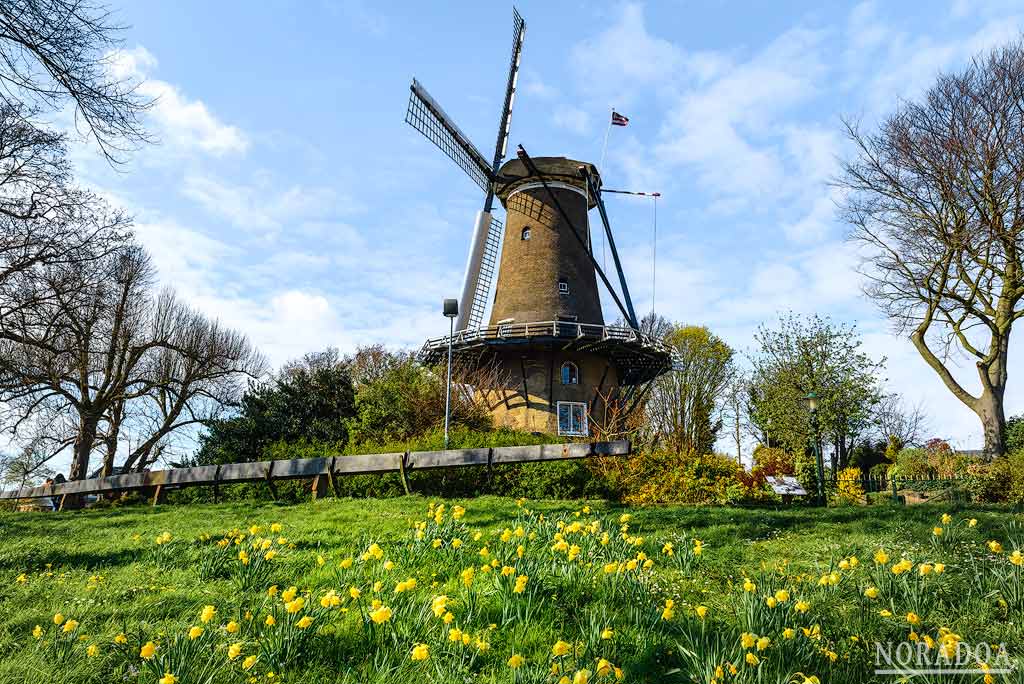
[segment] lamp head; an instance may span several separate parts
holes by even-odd
[[[445,299],[443,303],[443,314],[445,317],[454,318],[458,316],[458,299]]]
[[[818,398],[816,394],[812,391],[807,394],[803,399],[803,400],[809,411],[813,413],[817,411],[818,405]]]

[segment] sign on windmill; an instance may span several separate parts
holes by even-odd
[[[491,385],[479,388],[497,424],[576,437],[590,434],[596,422],[606,431],[641,404],[653,380],[671,367],[671,350],[641,332],[602,197],[600,172],[593,164],[560,157],[531,157],[520,144],[515,158],[505,162],[525,29],[522,17],[514,10],[512,54],[493,159],[487,159],[417,80],[413,79],[406,121],[449,157],[485,192],[483,208],[476,216],[465,271],[458,315],[452,336],[428,340],[420,354],[425,363],[441,363],[450,347],[460,364],[497,369]],[[588,211],[597,207],[615,265],[614,283],[594,257]],[[626,325],[604,325],[599,281],[618,310]],[[495,197],[506,211],[504,223],[493,215]],[[482,326],[492,289],[494,293],[489,326]]]

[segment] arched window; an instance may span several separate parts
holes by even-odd
[[[531,234],[531,230],[529,226],[522,228],[521,239],[524,241],[530,240]]]
[[[579,375],[577,366],[570,362],[564,362],[561,367],[561,383],[564,385],[575,385],[579,383]]]

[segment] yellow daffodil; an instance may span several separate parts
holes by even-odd
[[[1002,553],[1003,548],[1000,542],[994,540],[990,540],[987,545],[990,551],[997,554]]]
[[[877,564],[882,565],[886,565],[889,561],[889,555],[885,551],[880,549],[874,555],[874,560]]]
[[[912,625],[919,625],[921,621],[919,616],[913,612],[908,612],[906,616],[907,622]]]
[[[559,640],[553,645],[552,650],[552,655],[555,657],[560,657],[568,654],[571,648],[570,644],[562,640]]]
[[[699,618],[704,619],[708,612],[708,607],[704,605],[699,605],[694,609]]]
[[[582,669],[575,673],[572,680],[572,684],[588,684],[590,678],[591,672],[586,669]]]
[[[226,632],[232,634],[238,632],[240,627],[238,623],[234,621],[229,621],[225,627]]]
[[[879,591],[875,586],[870,586],[864,590],[864,594],[867,598],[874,599],[879,596]]]
[[[614,631],[610,628],[604,628],[601,633],[600,636],[602,640],[611,640],[614,636]]]
[[[933,536],[938,537],[942,535],[943,533],[943,528],[938,526],[937,526],[932,529]]]
[[[62,613],[59,612],[54,615],[52,620],[55,625],[59,626],[64,623],[65,618]]]
[[[760,660],[757,655],[752,652],[748,652],[745,656],[745,662],[752,666],[756,666],[759,664]]]
[[[806,613],[811,607],[809,603],[801,600],[796,603],[794,608],[798,612],[802,613]]]
[[[199,637],[204,633],[204,628],[197,626],[192,626],[188,632],[188,636],[191,641]]]
[[[177,677],[171,673],[167,672],[163,677],[158,680],[158,684],[176,684],[178,681]]]
[[[380,624],[389,621],[392,616],[392,610],[386,606],[381,606],[381,607],[371,612],[370,617],[375,624]]]
[[[273,615],[267,615],[265,622],[266,627],[267,626],[273,626],[276,624],[276,620]]]
[[[941,520],[942,524],[947,525],[951,523],[952,521],[952,517],[949,513],[945,513],[941,516]]]
[[[785,639],[793,639],[795,636],[795,630],[787,627],[783,630],[782,635]]]
[[[250,655],[243,660],[242,666],[245,671],[250,670],[254,666],[258,659],[256,655]]]
[[[121,645],[127,644],[127,636],[123,633],[118,633],[114,638],[114,643]]]
[[[63,624],[62,631],[65,633],[69,633],[74,631],[78,627],[79,623],[78,621],[73,619],[69,619]]]
[[[969,527],[973,528],[977,526],[978,522],[977,519],[971,518],[968,522]]]
[[[312,624],[312,618],[308,616],[304,616],[296,622],[296,627],[300,629],[304,629],[308,627]]]
[[[156,646],[153,641],[149,641],[141,647],[140,652],[140,657],[144,659],[149,660],[153,658],[156,650]]]
[[[775,592],[774,597],[777,602],[782,603],[788,601],[790,597],[790,595],[788,591],[784,589],[781,589]]]
[[[233,660],[237,658],[241,653],[242,649],[242,644],[238,642],[230,644],[227,651],[227,656],[229,660]]]
[[[411,659],[414,661],[423,661],[429,659],[429,648],[427,644],[420,643],[414,646],[411,653]]]
[[[98,645],[94,644],[90,644],[86,649],[86,653],[87,657],[94,657],[99,654],[99,649]]]
[[[43,630],[41,626],[37,624],[32,631],[32,636],[37,639],[42,638]]]
[[[212,605],[205,605],[200,614],[200,618],[201,622],[206,623],[210,622],[214,616],[216,612],[216,608]]]
[[[507,661],[508,666],[513,669],[517,669],[525,663],[525,659],[521,655],[517,654],[513,654]]]
[[[757,635],[747,632],[741,633],[741,644],[742,648],[747,649],[753,648],[757,642]]]

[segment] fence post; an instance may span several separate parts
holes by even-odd
[[[892,500],[895,505],[899,503],[898,489],[896,480],[896,476],[891,476],[890,479],[892,490]]]
[[[334,474],[337,457],[332,457],[328,470],[327,477],[328,475],[328,481],[336,498],[341,498],[340,495],[337,481]]]
[[[219,483],[221,466],[222,465],[218,464],[215,471],[213,488],[214,500],[215,504],[220,502],[220,492]]]
[[[409,454],[408,450],[402,454],[400,462],[400,474],[404,490],[406,495],[411,494],[411,489],[406,470],[407,460]]]
[[[272,460],[269,465],[265,476],[266,482],[269,488],[272,495],[274,502],[278,501],[278,495],[274,484],[272,478],[272,472],[274,463]]]

